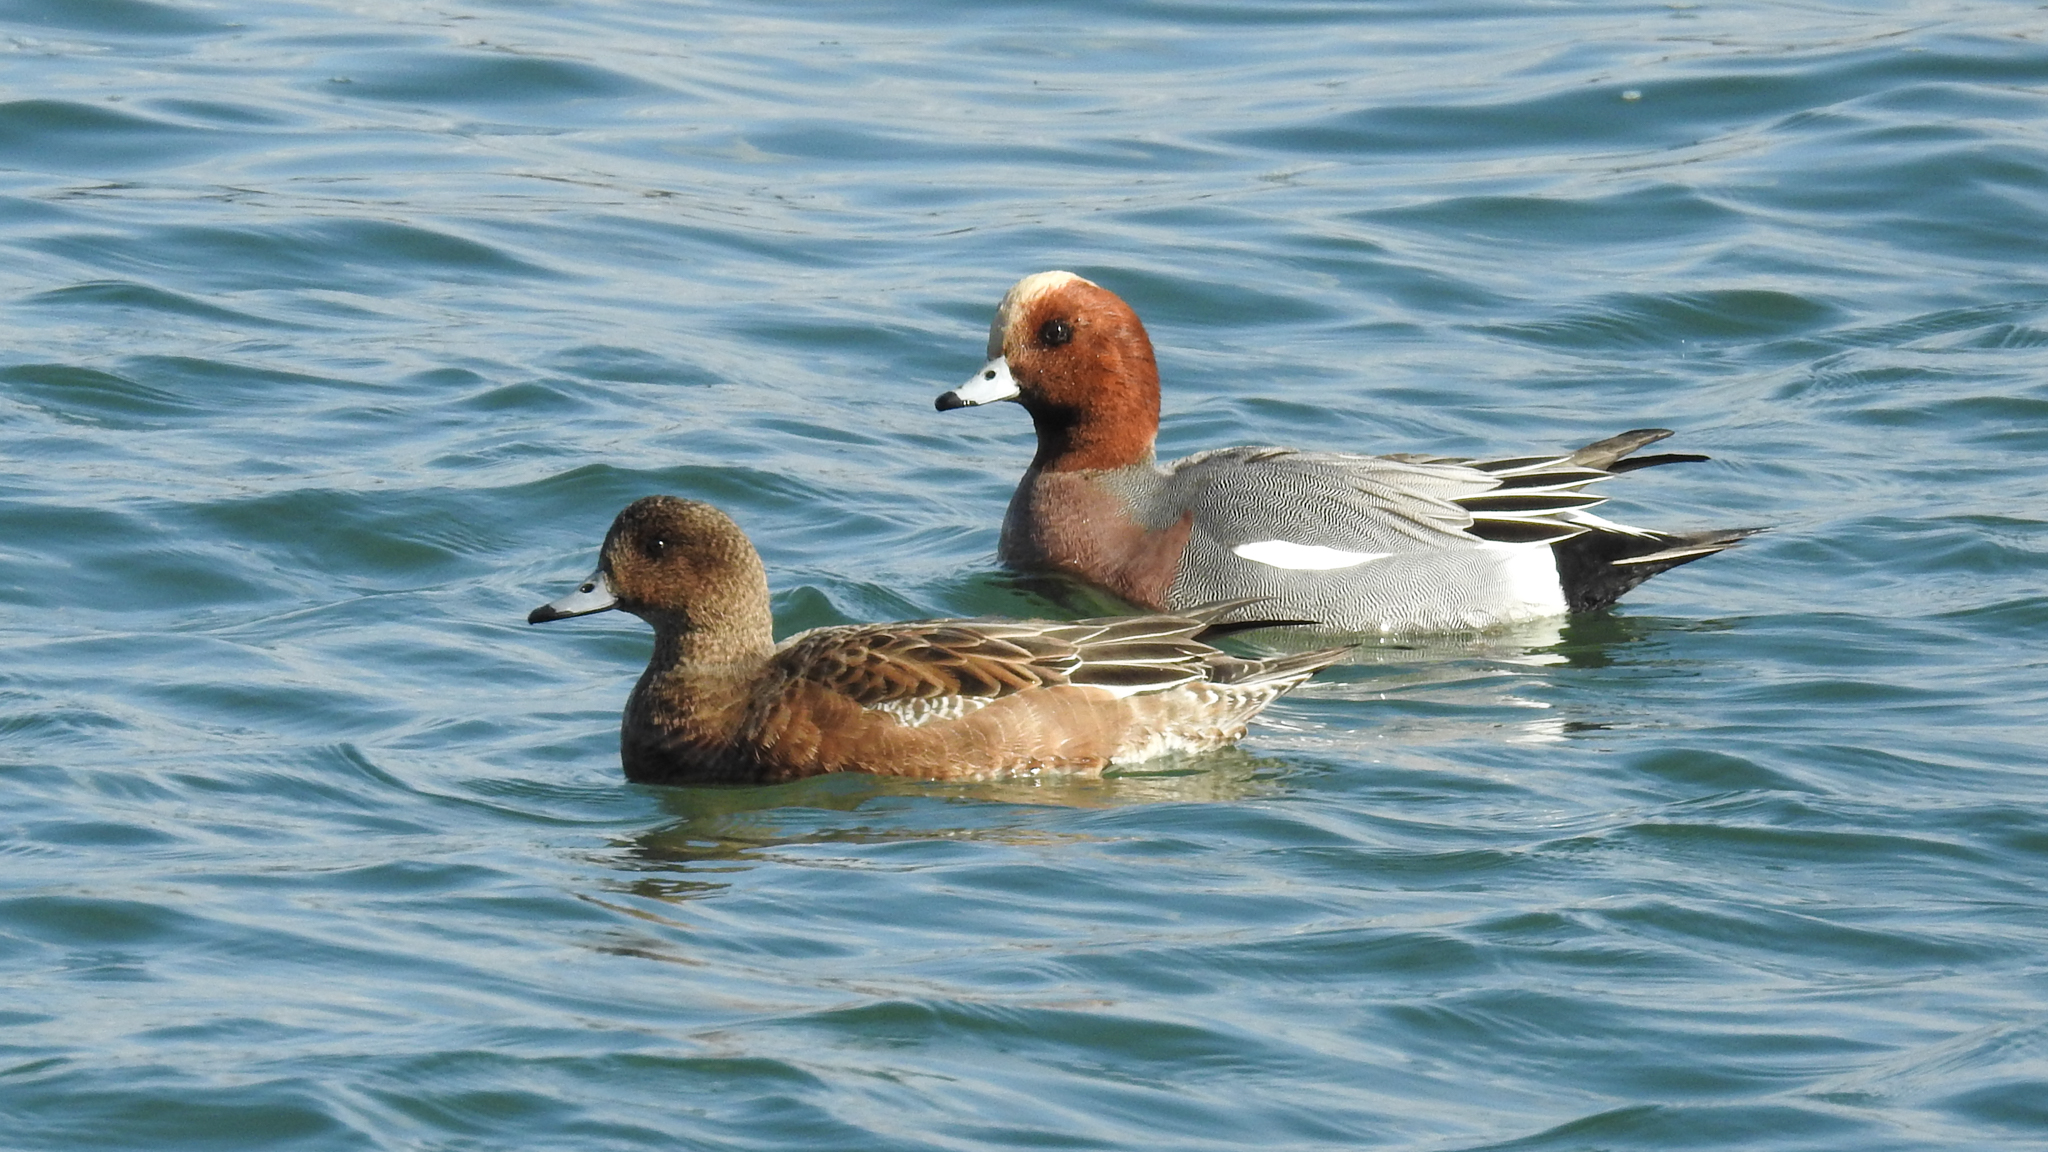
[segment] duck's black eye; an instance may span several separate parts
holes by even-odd
[[[643,540],[643,552],[650,561],[660,561],[667,543],[663,539],[650,537]]]
[[[1041,327],[1038,334],[1040,343],[1047,347],[1058,347],[1068,344],[1074,336],[1071,325],[1063,319],[1056,318],[1046,321]]]

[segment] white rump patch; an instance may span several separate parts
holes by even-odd
[[[1480,547],[1499,556],[1502,562],[1500,571],[1506,582],[1504,599],[1509,606],[1496,623],[1565,614],[1567,609],[1553,549],[1547,544],[1519,544],[1488,541]]]
[[[1307,545],[1279,540],[1270,540],[1241,544],[1231,549],[1239,557],[1272,567],[1296,570],[1332,570],[1353,567],[1384,558],[1392,554],[1347,551],[1319,545]]]

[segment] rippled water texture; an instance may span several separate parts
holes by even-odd
[[[1075,3],[975,4],[0,1],[0,1144],[10,1149],[997,1149],[1954,1149],[2048,1144],[2048,777],[2042,756],[2048,629],[2048,14],[2024,4]],[[1374,648],[1276,707],[1240,750],[1104,780],[945,787],[833,779],[774,789],[662,790],[621,782],[614,724],[648,637],[625,616],[528,629],[523,613],[585,575],[612,513],[653,491],[707,498],[734,512],[768,558],[780,628],[931,615],[1076,611],[995,569],[997,523],[1032,443],[1021,411],[932,412],[931,398],[978,367],[989,313],[1014,278],[1057,266],[1100,279],[1146,317],[1167,377],[1162,452],[1257,441],[1356,450],[1518,454],[1658,425],[1715,460],[1613,483],[1614,516],[1661,527],[1775,526],[1745,548],[1655,579],[1611,613],[1525,634]]]

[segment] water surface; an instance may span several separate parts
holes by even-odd
[[[9,1148],[1751,1149],[2038,1148],[2048,1136],[2047,680],[2048,22],[2025,5],[1372,3],[947,5],[0,0],[0,854],[0,1129]],[[933,615],[1071,611],[993,564],[1000,512],[1032,449],[1021,411],[932,412],[930,398],[976,369],[993,304],[1017,276],[1058,266],[1101,280],[1146,318],[1166,377],[1163,453],[1252,441],[1371,451],[1522,454],[1657,425],[1714,461],[1615,482],[1613,515],[1657,527],[1775,526],[1742,549],[1655,579],[1611,613],[1511,635],[1377,646],[1274,708],[1239,750],[1103,780],[939,786],[838,778],[770,789],[650,789],[621,782],[614,725],[648,638],[625,616],[528,629],[523,614],[585,574],[612,513],[653,491],[710,499],[735,514],[768,560],[780,628]]]

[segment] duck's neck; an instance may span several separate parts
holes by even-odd
[[[622,748],[629,779],[652,780],[675,773],[680,766],[700,771],[723,750],[729,750],[746,721],[750,696],[773,649],[772,633],[764,604],[759,619],[746,626],[694,630],[676,627],[673,621],[657,621],[655,650],[627,705]]]
[[[1154,387],[1149,408],[1141,403],[1091,407],[1086,410],[1034,406],[1030,408],[1039,447],[1030,467],[1033,473],[1091,470],[1112,470],[1152,461],[1158,422],[1157,393]]]
[[[773,651],[772,620],[765,601],[756,609],[719,616],[724,622],[714,627],[693,627],[686,619],[649,619],[655,628],[655,648],[650,660],[650,669],[710,668],[741,665],[754,666],[767,658]]]

